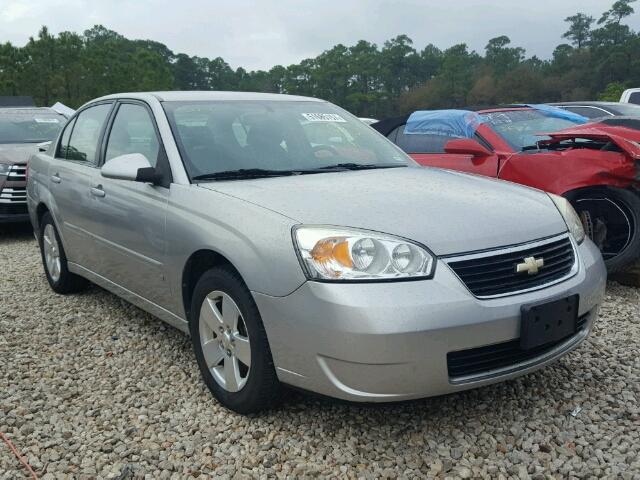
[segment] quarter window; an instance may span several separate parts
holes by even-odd
[[[111,104],[101,104],[82,111],[78,116],[75,122],[64,158],[70,160],[95,164],[99,138],[102,128],[111,108]]]
[[[59,158],[66,159],[67,152],[69,141],[76,119],[75,118],[69,122],[66,126],[61,136],[60,142],[56,153],[56,157]]]
[[[134,104],[122,104],[119,108],[110,132],[106,150],[105,163],[118,156],[135,153],[143,154],[152,166],[156,166],[160,149],[160,145],[153,122],[147,110],[143,106]]]

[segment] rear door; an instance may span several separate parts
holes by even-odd
[[[96,199],[91,193],[91,187],[99,173],[98,168],[98,146],[102,137],[107,119],[114,103],[101,103],[84,109],[68,123],[61,136],[49,168],[49,188],[54,199],[53,214],[62,238],[68,260],[91,270],[96,268],[93,237],[97,222],[95,216]]]
[[[475,157],[471,155],[455,154],[449,154],[445,152],[445,144],[453,138],[445,136],[418,134],[404,134],[405,125],[401,125],[387,136],[421,165],[450,169],[493,177],[497,177],[498,167],[498,156],[494,154],[486,157]],[[475,139],[492,151],[492,147],[477,134]]]
[[[105,134],[103,149],[103,164],[121,155],[139,153],[145,156],[151,165],[163,172],[164,178],[161,185],[155,185],[133,181],[109,179],[100,176],[95,178],[93,187],[97,193],[94,204],[95,214],[100,220],[96,233],[96,251],[100,260],[97,273],[113,282],[157,304],[164,304],[169,293],[164,270],[166,249],[165,232],[165,220],[171,180],[170,167],[151,111],[147,105],[141,102],[127,100],[119,102]]]

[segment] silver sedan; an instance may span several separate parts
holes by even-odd
[[[97,99],[79,109],[47,151],[33,156],[29,164],[28,201],[30,216],[40,242],[45,273],[52,288],[61,295],[78,291],[92,281],[189,334],[204,381],[221,404],[241,413],[253,412],[275,405],[285,384],[351,401],[384,402],[444,394],[508,379],[541,368],[578,346],[589,334],[603,297],[606,273],[599,252],[585,235],[577,215],[563,198],[504,182],[437,169],[421,168],[391,143],[344,110],[318,99],[278,95],[219,92],[157,92],[113,95]]]

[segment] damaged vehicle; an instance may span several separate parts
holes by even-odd
[[[444,110],[418,111],[406,116],[384,120],[372,126],[399,146],[421,165],[452,169],[501,179],[541,189],[564,197],[569,200],[578,213],[586,231],[600,249],[609,272],[624,270],[640,257],[640,119],[614,116],[589,123],[586,117],[548,105],[510,105],[476,110]]]
[[[28,159],[35,153],[47,147],[46,143],[55,138],[66,122],[66,117],[50,108],[24,107],[5,107],[0,109],[0,223],[17,223],[29,221],[26,197],[26,172]]]

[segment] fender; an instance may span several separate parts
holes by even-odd
[[[514,155],[501,162],[498,178],[530,186],[560,195],[575,189],[599,185],[604,185],[619,188],[627,188],[640,184],[637,176],[637,168],[630,156],[623,152],[569,148],[561,151],[544,151],[529,155],[525,153]]]

